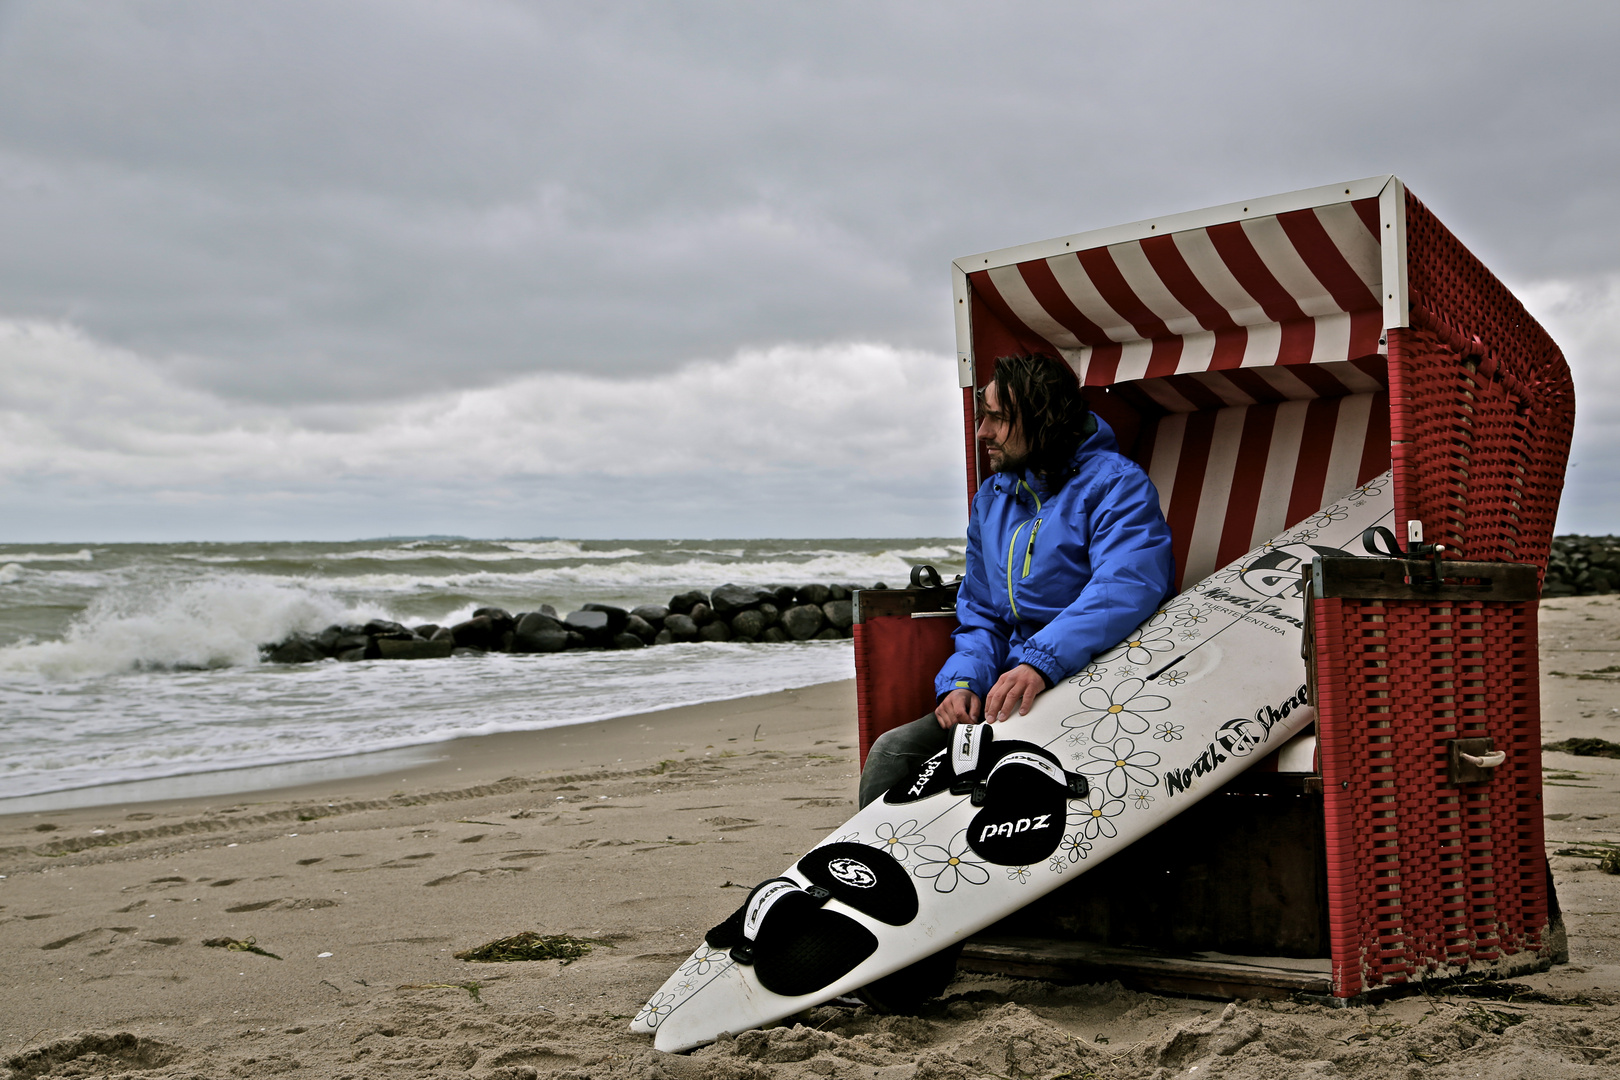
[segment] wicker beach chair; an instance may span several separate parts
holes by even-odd
[[[1156,219],[955,260],[954,293],[969,499],[988,470],[973,439],[972,400],[998,355],[1039,351],[1064,357],[1080,375],[1090,402],[1156,482],[1174,538],[1181,589],[1388,473],[1404,550],[1349,571],[1326,560],[1316,566],[1308,618],[1318,725],[1317,767],[1288,788],[1248,786],[1243,812],[1253,836],[1266,837],[1265,817],[1289,812],[1307,824],[1291,848],[1265,838],[1272,894],[1303,865],[1314,886],[1277,900],[1290,917],[1251,918],[1237,938],[1250,952],[1330,957],[1331,995],[1342,1000],[1428,978],[1545,968],[1559,949],[1544,850],[1537,653],[1537,601],[1565,472],[1575,407],[1569,371],[1558,348],[1509,291],[1392,175]],[[933,708],[932,676],[951,647],[952,590],[923,580],[910,589],[859,593],[855,631],[861,755],[879,733]],[[1197,896],[1252,910],[1268,886],[1242,879],[1204,883]],[[1217,929],[1167,941],[1180,948],[1232,948]],[[1285,931],[1303,921],[1321,933]]]

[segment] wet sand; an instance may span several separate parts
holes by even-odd
[[[768,1077],[929,1078],[1005,1077],[1612,1076],[1620,1050],[1620,877],[1598,873],[1594,857],[1552,856],[1572,962],[1516,981],[1540,992],[1533,1000],[1483,1001],[1441,994],[1346,1010],[1286,1002],[1227,1003],[1134,993],[1116,985],[1070,986],[967,974],[917,1017],[877,1017],[864,1008],[821,1007],[794,1023],[681,1055],[661,1055],[626,1029],[631,1016],[703,934],[743,900],[743,888],[778,872],[853,812],[856,774],[853,684],[836,684],[543,732],[469,739],[432,748],[433,760],[390,772],[236,795],[37,811],[0,817],[1,1064],[12,1076],[469,1077]],[[1620,686],[1600,669],[1620,664],[1620,603],[1585,597],[1547,602],[1542,619],[1545,740],[1591,735],[1620,741]],[[1620,842],[1620,761],[1547,754],[1548,852]],[[590,937],[602,943],[575,963],[467,964],[451,954],[522,930]],[[282,959],[201,945],[216,937],[248,939]]]

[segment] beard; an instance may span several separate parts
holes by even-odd
[[[987,450],[987,454],[991,459],[991,464],[994,471],[1005,474],[1015,475],[1023,471],[1027,467],[1029,460],[1028,452],[1013,454],[1002,448],[998,448],[993,454]]]

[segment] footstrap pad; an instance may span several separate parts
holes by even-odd
[[[1047,859],[1058,848],[1066,825],[1068,799],[1084,797],[1090,791],[1085,777],[1065,771],[1051,753],[1031,743],[1004,743],[995,763],[974,788],[972,802],[981,808],[969,824],[967,839],[970,847],[984,860],[1002,865],[1027,865]]]
[[[737,912],[705,936],[710,947],[729,949],[733,962],[752,966],[760,985],[772,993],[792,997],[813,993],[842,977],[876,951],[878,940],[872,932],[845,914],[824,909],[831,892],[814,884],[807,888],[788,878],[775,878],[759,884]]]
[[[815,884],[827,890],[834,899],[878,921],[897,926],[909,923],[916,917],[919,907],[916,887],[904,867],[885,850],[854,842],[833,842],[814,849],[798,861],[797,870]]]

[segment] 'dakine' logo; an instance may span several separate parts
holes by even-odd
[[[827,865],[829,873],[837,880],[847,885],[858,888],[873,888],[877,883],[877,876],[866,864],[852,858],[842,857],[830,860]]]

